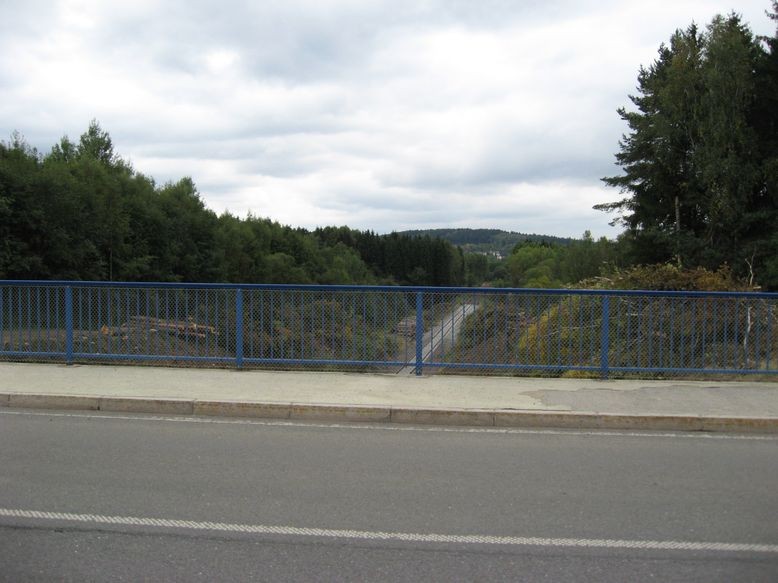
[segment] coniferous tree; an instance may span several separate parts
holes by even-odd
[[[717,16],[703,33],[694,25],[674,33],[668,46],[661,46],[655,63],[639,71],[637,96],[631,96],[635,110],[619,109],[619,115],[627,122],[630,132],[622,139],[616,159],[624,174],[603,179],[606,184],[618,188],[628,196],[619,201],[595,206],[601,210],[621,212],[615,221],[627,227],[623,239],[629,243],[633,262],[650,263],[672,260],[684,265],[714,268],[728,262],[739,275],[753,270],[764,286],[778,287],[778,269],[770,266],[776,253],[776,193],[772,170],[776,154],[775,133],[764,129],[775,123],[775,37],[760,43],[737,15]]]

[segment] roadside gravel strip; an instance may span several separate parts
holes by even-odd
[[[216,531],[230,533],[357,540],[472,545],[523,546],[680,551],[741,552],[753,553],[778,554],[778,545],[722,542],[598,539],[526,537],[485,535],[481,534],[467,535],[371,531],[266,525],[237,524],[183,520],[178,519],[96,515],[17,509],[0,508],[0,517],[28,519],[36,521],[78,523],[90,525],[107,525],[178,529],[189,531]]]

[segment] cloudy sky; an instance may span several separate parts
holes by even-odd
[[[111,134],[117,152],[159,183],[191,175],[208,207],[242,216],[249,212],[295,226],[343,225],[382,232],[412,228],[481,227],[579,237],[585,229],[611,238],[619,232],[591,205],[619,197],[598,180],[617,171],[612,159],[625,128],[615,112],[634,90],[638,66],[651,63],[660,44],[676,29],[736,9],[756,34],[773,34],[773,24],[764,16],[769,0],[617,0],[274,0],[218,1],[0,0],[0,140],[17,130],[44,153],[64,134],[76,140],[94,118]]]

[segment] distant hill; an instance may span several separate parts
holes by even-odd
[[[526,241],[543,242],[565,245],[569,244],[574,239],[547,235],[530,234],[493,229],[479,229],[459,228],[457,229],[445,229],[411,230],[403,231],[399,234],[413,236],[428,236],[442,239],[460,247],[466,252],[497,253],[504,257],[508,256],[517,243]]]

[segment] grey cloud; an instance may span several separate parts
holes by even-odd
[[[729,6],[698,0],[657,8],[639,1],[507,0],[398,0],[292,0],[281,2],[179,0],[148,4],[86,1],[83,14],[63,3],[31,0],[4,4],[0,27],[0,135],[19,128],[32,144],[45,151],[65,133],[76,139],[96,117],[111,134],[117,151],[160,182],[191,174],[209,207],[244,214],[247,210],[308,227],[326,218],[382,232],[416,226],[486,226],[578,236],[585,229],[613,235],[606,215],[591,211],[591,204],[619,197],[602,186],[598,178],[617,172],[612,157],[624,128],[615,111],[633,90],[638,67],[650,61],[675,27],[706,21]],[[758,33],[772,33],[772,23],[760,24],[766,1],[747,0],[737,6]]]

